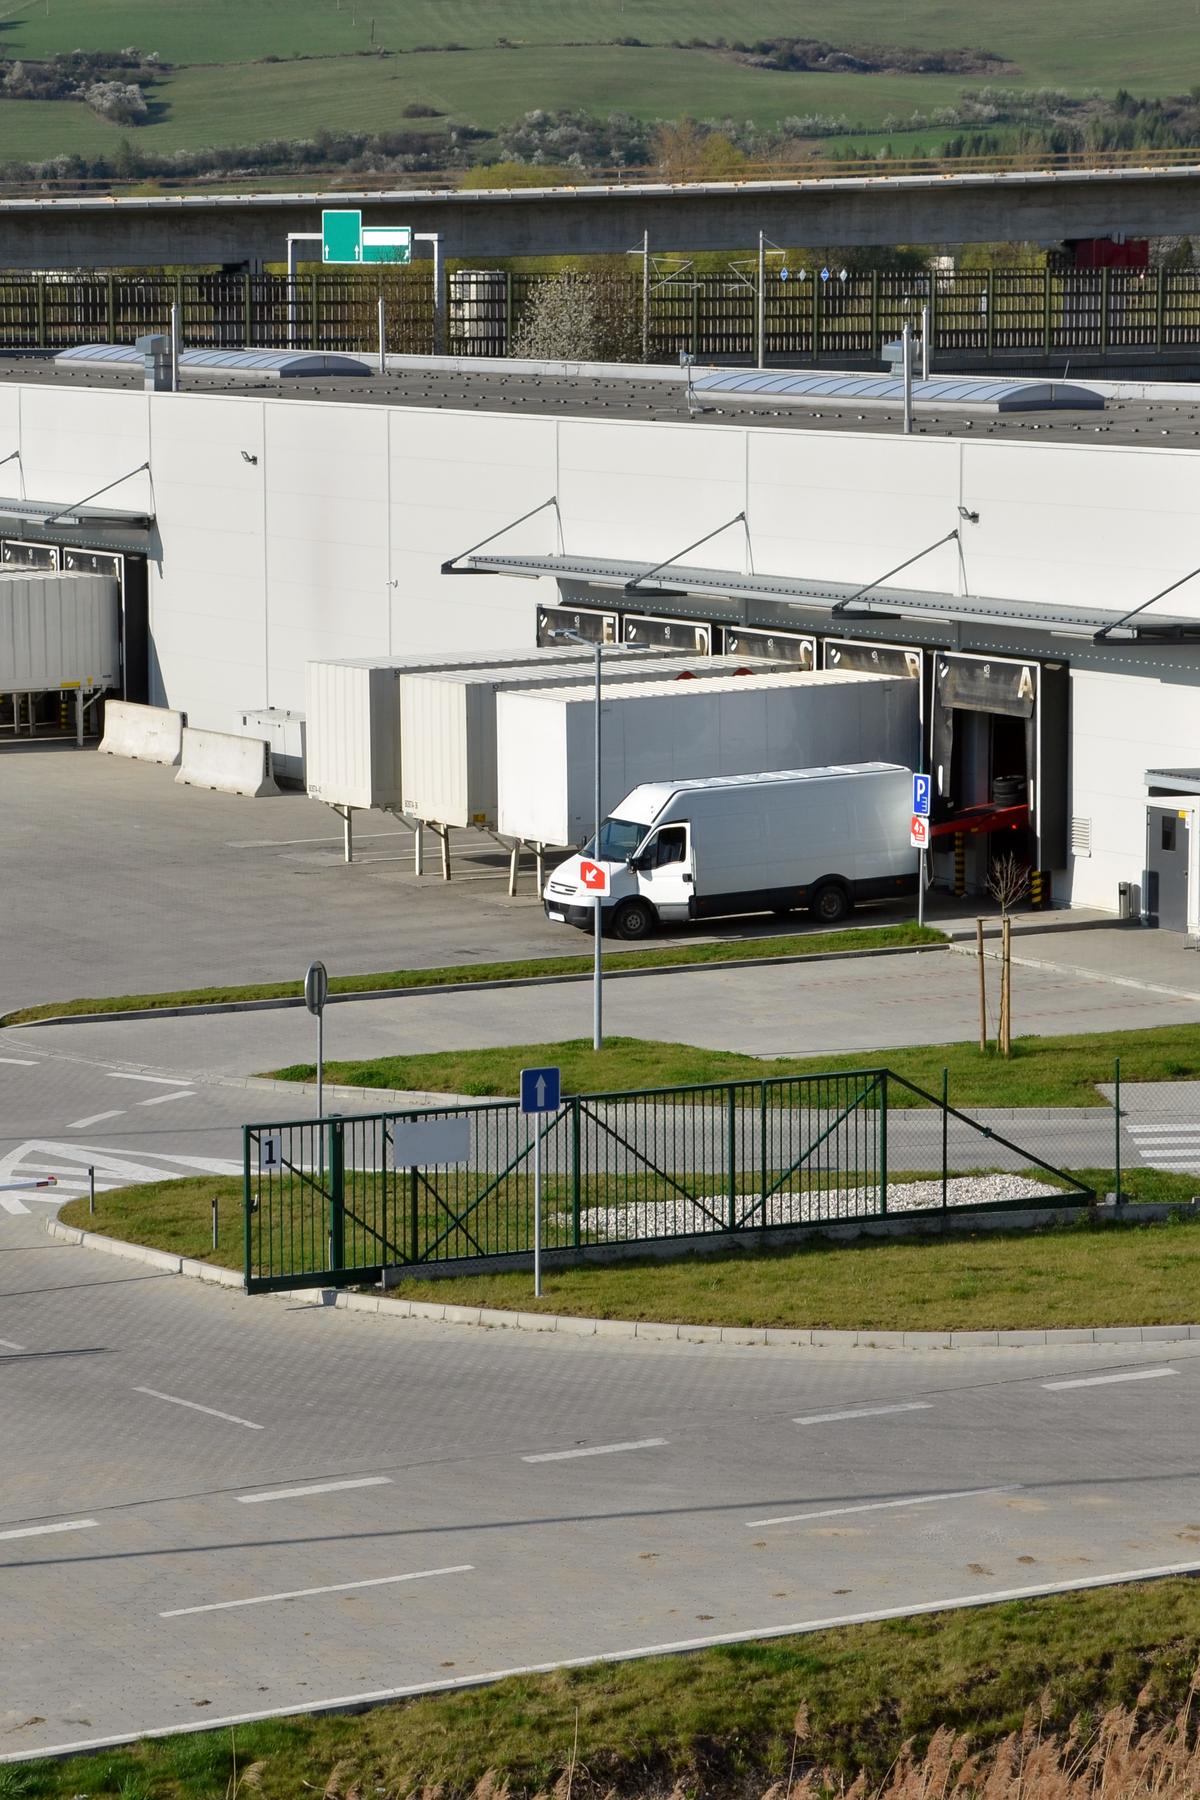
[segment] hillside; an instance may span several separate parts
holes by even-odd
[[[113,155],[123,136],[155,155],[330,133],[410,132],[423,137],[430,155],[445,142],[449,161],[489,152],[490,135],[533,109],[629,114],[645,122],[687,116],[772,131],[786,120],[837,120],[841,130],[933,148],[949,127],[932,116],[985,87],[1032,90],[1051,86],[1079,97],[1124,86],[1141,95],[1176,93],[1189,85],[1200,43],[1196,0],[1158,0],[1153,8],[1132,9],[1113,0],[1061,0],[1058,6],[1011,0],[984,11],[961,0],[847,0],[835,9],[811,0],[30,0],[0,16],[0,94],[51,91],[52,59],[82,50],[116,52],[134,44],[160,61],[141,88],[146,108],[136,114],[57,97],[0,98],[0,165],[73,154],[88,159]],[[788,48],[797,39],[817,40],[818,56],[798,55]]]

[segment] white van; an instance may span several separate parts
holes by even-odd
[[[805,906],[821,924],[836,925],[857,903],[916,893],[919,858],[910,843],[912,771],[895,764],[873,763],[643,785],[634,789],[602,824],[598,854],[591,841],[552,872],[543,894],[549,919],[591,929],[595,904],[581,883],[580,858],[601,861],[609,870],[610,894],[603,904],[603,929],[630,941],[647,937],[658,923],[763,911],[786,912]]]

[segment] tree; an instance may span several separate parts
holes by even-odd
[[[587,272],[565,271],[538,281],[532,288],[510,339],[510,355],[536,360],[588,361],[629,360],[635,356],[639,327],[635,292],[627,279],[604,281]]]
[[[670,182],[735,180],[749,159],[724,133],[710,130],[691,118],[684,119],[658,127],[652,140],[652,154],[661,174]]]
[[[998,1048],[1005,1057],[1011,1056],[1011,912],[1029,890],[1029,869],[1009,850],[991,860],[987,882],[987,891],[1001,908],[1002,930],[1000,1017],[998,1031]]]

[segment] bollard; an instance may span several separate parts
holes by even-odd
[[[219,1222],[218,1213],[218,1197],[214,1195],[211,1202],[212,1234],[212,1248],[215,1252],[218,1247]]]
[[[956,897],[963,897],[966,892],[965,869],[965,838],[963,833],[958,832],[954,834],[953,854],[954,860],[953,892]]]
[[[88,1171],[89,1197],[89,1215],[95,1215],[95,1171],[93,1166],[89,1166]]]

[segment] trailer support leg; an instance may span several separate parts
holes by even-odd
[[[82,687],[76,689],[74,697],[75,703],[75,718],[77,747],[82,748],[84,743],[84,704]]]
[[[544,890],[544,846],[540,841],[535,845],[536,863],[536,874],[537,894],[540,901]]]
[[[508,889],[509,897],[513,897],[517,894],[520,849],[520,840],[514,840],[510,852],[509,880]]]
[[[423,821],[417,819],[414,831],[414,873],[418,876],[423,875]]]

